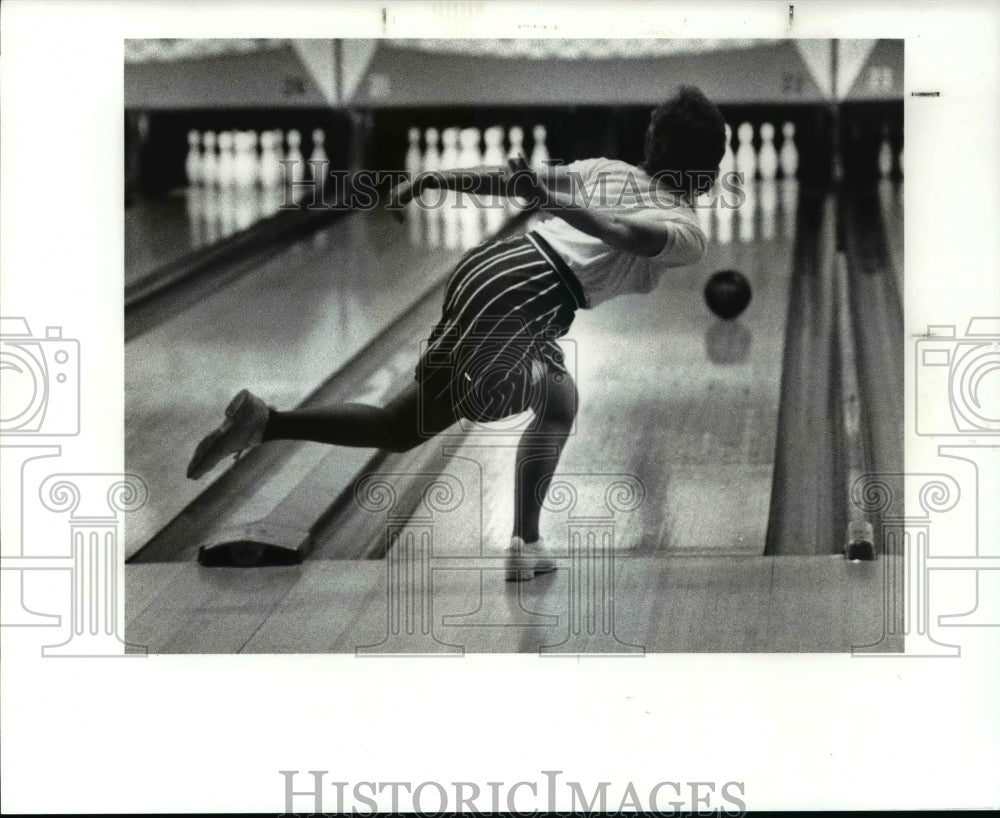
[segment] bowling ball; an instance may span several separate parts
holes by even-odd
[[[735,318],[743,312],[751,300],[752,295],[749,283],[741,273],[735,270],[723,270],[715,273],[709,278],[704,290],[705,301],[711,311],[720,318],[727,320]]]

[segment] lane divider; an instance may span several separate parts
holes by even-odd
[[[844,496],[846,504],[845,517],[847,524],[844,554],[849,561],[872,560],[876,558],[874,529],[869,517],[851,501],[851,489],[866,471],[862,416],[854,332],[849,303],[847,258],[843,251],[838,251],[834,258],[834,288],[836,295],[836,335],[839,349],[840,385],[840,415],[846,483]]]

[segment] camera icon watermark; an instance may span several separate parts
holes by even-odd
[[[923,436],[976,436],[1000,434],[1000,317],[972,317],[969,322],[964,337],[957,337],[955,325],[928,326],[927,336],[918,340],[916,356],[916,433]]]
[[[491,326],[488,332],[463,332],[458,326],[422,343],[418,374],[421,384],[419,412],[420,432],[428,436],[435,434],[433,406],[442,402],[450,404],[459,415],[459,423],[442,434],[463,436],[470,432],[497,435],[520,434],[533,422],[529,410],[536,416],[544,415],[548,404],[555,399],[557,390],[571,388],[577,366],[576,344],[560,337],[563,330],[553,325],[531,335],[525,319],[506,316]],[[576,433],[575,418],[567,434]]]
[[[63,338],[61,327],[46,326],[44,337],[35,337],[23,317],[2,317],[0,321],[0,370],[3,380],[3,398],[0,413],[0,435],[72,436],[79,434],[80,396],[80,353],[78,340]]]

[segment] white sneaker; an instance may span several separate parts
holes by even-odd
[[[212,469],[227,455],[241,453],[260,444],[269,413],[268,407],[262,399],[246,390],[242,390],[233,399],[225,411],[225,420],[221,425],[210,433],[199,443],[187,469],[187,478],[198,479]]]
[[[514,582],[531,580],[537,574],[552,572],[557,569],[556,563],[551,559],[545,556],[544,540],[540,538],[536,543],[525,543],[521,537],[514,536],[506,550],[505,579]]]

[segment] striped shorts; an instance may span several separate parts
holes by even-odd
[[[477,422],[500,420],[528,409],[532,404],[534,390],[541,388],[543,371],[566,372],[563,353],[555,341],[569,330],[577,309],[586,304],[582,286],[563,260],[538,236],[530,233],[476,247],[464,256],[451,275],[446,288],[442,316],[425,343],[414,375],[425,397],[450,404],[458,416]]]

